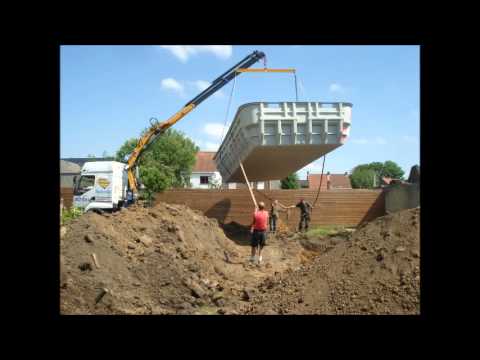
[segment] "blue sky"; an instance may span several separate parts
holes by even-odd
[[[261,50],[267,54],[267,66],[273,68],[294,67],[297,71],[300,101],[344,101],[353,103],[351,132],[346,144],[328,154],[325,163],[325,172],[342,173],[361,163],[392,160],[398,163],[408,175],[410,167],[420,162],[420,122],[419,118],[420,89],[419,46],[182,46],[178,47],[148,46],[61,46],[61,128],[60,149],[61,157],[84,157],[90,154],[101,156],[104,151],[113,155],[127,138],[137,137],[148,124],[151,116],[163,121],[183,107],[186,102],[198,94],[207,84],[254,50]],[[174,126],[194,140],[202,150],[216,150],[220,144],[233,80],[217,94],[209,98]],[[263,74],[247,73],[237,77],[227,123],[231,122],[237,108],[244,103],[256,101],[295,101],[294,81],[292,74]],[[299,171],[300,178],[305,178],[307,172],[321,172],[321,158]],[[262,62],[252,67],[263,67]]]

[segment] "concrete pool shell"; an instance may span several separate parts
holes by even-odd
[[[242,162],[249,180],[254,181],[279,180],[300,169],[324,155],[344,144],[349,135],[351,123],[351,114],[352,104],[345,102],[254,102],[240,106],[228,131],[219,149],[214,158],[224,182],[245,182],[239,164]]]

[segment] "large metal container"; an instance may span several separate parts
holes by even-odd
[[[279,180],[300,169],[343,144],[346,140],[349,134],[351,122],[351,112],[352,104],[343,102],[328,103],[318,102],[279,102],[273,103],[255,102],[240,106],[230,127],[214,159],[221,174],[224,182],[240,182],[244,181],[239,165],[241,161],[250,181]]]

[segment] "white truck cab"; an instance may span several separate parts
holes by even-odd
[[[95,209],[108,210],[115,210],[123,206],[127,199],[128,179],[126,164],[114,161],[100,161],[96,162],[87,162],[83,165],[80,175],[74,178],[74,190],[73,205],[86,211]]]

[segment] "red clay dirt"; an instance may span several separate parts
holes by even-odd
[[[247,260],[250,252],[248,230],[236,224],[230,224],[220,227],[217,221],[185,206],[160,203],[153,208],[132,207],[113,214],[87,213],[69,223],[61,238],[60,300],[62,314],[284,314],[419,313],[419,210],[409,210],[380,218],[351,234],[346,233],[321,239],[310,239],[284,231],[269,237],[263,254],[265,263],[259,266],[249,264]]]

